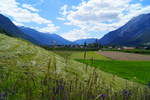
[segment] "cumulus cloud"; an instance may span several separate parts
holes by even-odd
[[[54,30],[56,31],[58,29],[57,26],[55,26],[51,20],[46,19],[42,17],[37,13],[39,10],[35,8],[28,4],[22,4],[24,5],[19,4],[16,0],[2,0],[0,3],[0,13],[1,13],[8,16],[12,17],[15,23],[22,23],[20,24],[27,23],[32,23],[30,22],[34,23],[39,24],[50,26],[51,26],[52,31],[50,29],[49,32],[50,32],[54,32]]]
[[[61,9],[63,17],[61,18],[65,19],[65,25],[70,25],[78,27],[80,29],[75,29],[66,33],[63,34],[64,37],[69,38],[70,38],[69,34],[72,35],[72,33],[80,34],[76,39],[82,38],[82,34],[87,37],[91,35],[88,34],[92,33],[99,32],[99,34],[102,32],[108,32],[116,29],[123,25],[127,22],[132,18],[139,15],[139,14],[148,13],[150,12],[150,6],[144,6],[139,3],[131,3],[131,0],[115,0],[115,3],[114,0],[90,0],[88,1],[82,1],[82,3],[77,6],[73,6],[71,10],[66,10],[65,8],[65,17],[63,12],[62,9]],[[103,35],[98,35],[100,36],[104,35],[102,34]],[[63,7],[64,9],[64,6]]]

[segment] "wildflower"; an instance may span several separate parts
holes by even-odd
[[[4,100],[4,99],[7,95],[7,93],[6,92],[2,92],[1,94],[0,92],[0,100]]]
[[[107,96],[107,94],[101,94],[97,96],[96,99],[97,100],[97,99],[104,100],[105,100],[105,99]]]
[[[105,94],[101,94],[100,97],[102,100],[103,100],[108,96]]]
[[[147,86],[150,88],[150,82],[148,82]]]
[[[124,89],[122,92],[123,97],[126,99],[127,99],[132,95],[131,92],[131,91]]]

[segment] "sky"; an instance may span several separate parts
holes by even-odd
[[[120,27],[126,23],[134,17],[139,16],[137,15],[143,14],[150,13],[150,0],[0,0],[0,13],[3,14],[8,17],[13,21],[13,23],[19,26],[23,26],[32,28],[37,30],[41,32],[48,33],[50,34],[55,33],[71,41],[88,38],[98,38],[98,39],[102,37],[109,32],[114,30]]]

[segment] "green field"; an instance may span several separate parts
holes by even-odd
[[[82,51],[56,51],[54,52],[63,57],[69,56],[67,57],[70,57],[72,59],[84,59],[84,53],[86,52]],[[97,53],[96,51],[87,51],[86,54],[86,59],[91,59],[104,60],[110,60],[110,59]]]
[[[106,72],[107,72],[111,73],[120,77],[122,77],[126,79],[136,81],[144,84],[148,84],[149,81],[150,83],[150,62],[146,61],[119,61],[109,60],[111,61],[96,60],[90,61],[92,60],[77,60],[77,61],[88,64],[89,65],[93,66],[102,70]]]

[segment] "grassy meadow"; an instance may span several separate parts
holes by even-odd
[[[0,34],[0,100],[149,100],[149,96],[150,90],[148,86],[139,83],[124,79],[115,75],[111,73],[108,73],[96,67],[90,67],[94,65],[83,64],[73,59],[82,59],[86,58],[85,61],[89,59],[97,59],[97,60],[110,62],[112,60],[103,56],[99,55],[95,52],[92,51],[86,52],[86,57],[85,56],[85,52],[54,52],[46,50],[40,47],[38,47],[26,41],[14,38],[9,37],[5,35]]]
[[[85,52],[83,51],[55,51],[55,53],[63,57],[67,57],[66,56],[72,59],[84,59],[84,56]],[[110,58],[108,58],[97,53],[97,51],[87,51],[86,54],[86,59],[90,59],[94,58],[92,59],[103,60],[110,60]]]

